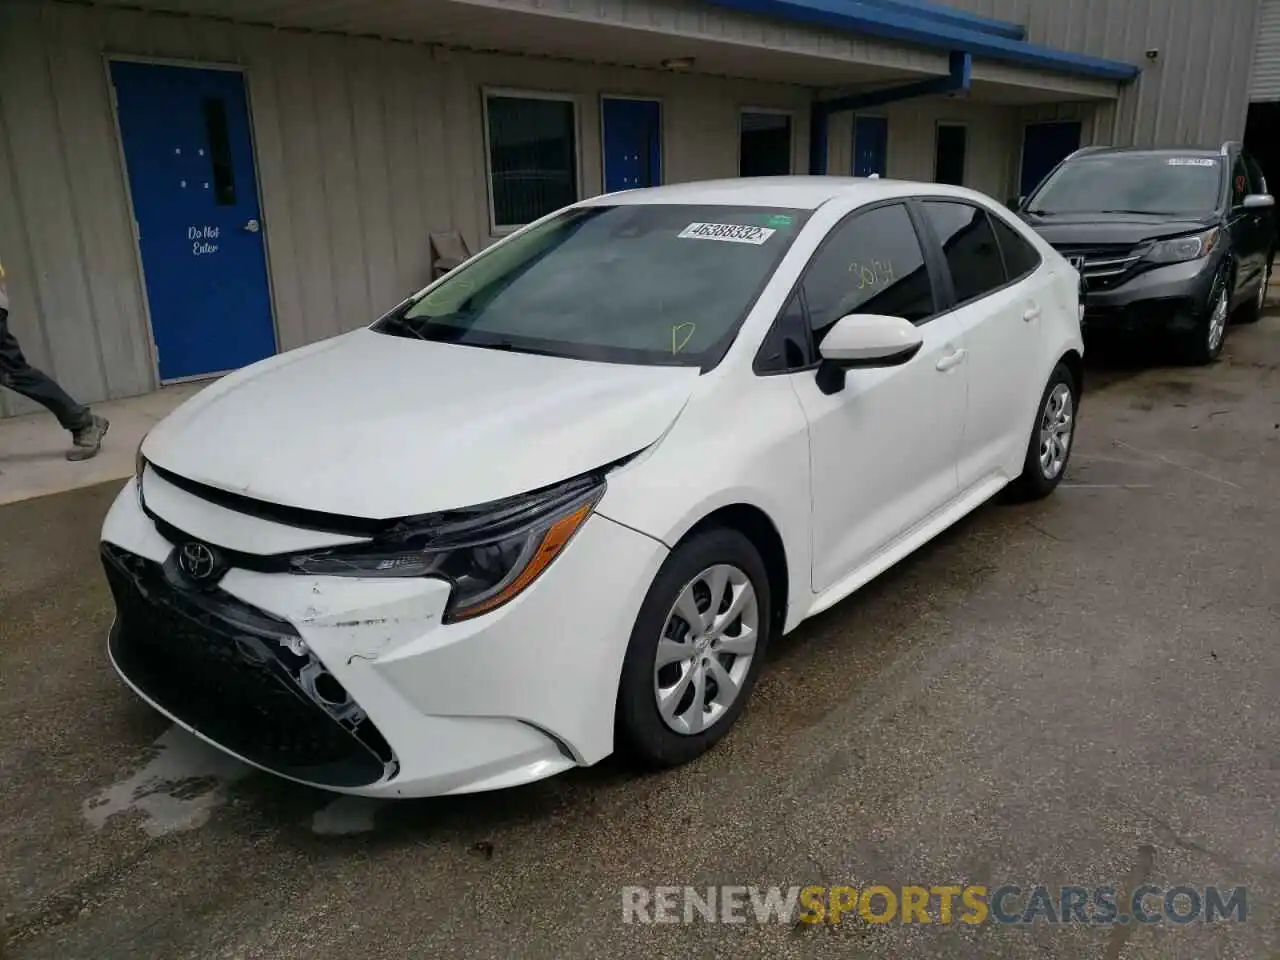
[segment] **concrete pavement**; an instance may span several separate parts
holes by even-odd
[[[0,509],[0,897],[6,960],[417,957],[941,957],[1254,958],[1280,956],[1280,760],[1280,666],[1277,478],[1280,474],[1280,318],[1232,330],[1225,359],[1213,369],[1093,368],[1068,482],[1047,503],[988,506],[850,599],[776,644],[744,720],[717,750],[686,769],[642,777],[613,762],[503,794],[383,805],[333,798],[242,769],[174,732],[112,677],[102,648],[111,610],[95,554],[96,529],[118,482]],[[1248,922],[1178,927],[984,926],[623,924],[623,885],[951,883],[1120,885],[1145,881],[1158,886],[1248,885]]]
[[[71,445],[70,438],[51,415],[43,412],[0,420],[0,505],[81,488],[129,477],[134,471],[136,449],[148,430],[184,401],[204,388],[210,380],[169,386],[150,394],[93,405],[94,411],[110,420],[110,429],[98,456],[88,461],[72,463],[66,461],[65,454]]]

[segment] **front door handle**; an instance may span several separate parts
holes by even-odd
[[[967,355],[967,350],[961,348],[956,350],[952,353],[939,359],[936,364],[936,370],[945,372],[950,370],[962,363]]]
[[[1023,320],[1029,323],[1038,320],[1042,313],[1042,309],[1038,304],[1029,308],[1023,313]]]

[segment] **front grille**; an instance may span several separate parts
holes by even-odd
[[[278,773],[309,782],[336,787],[357,787],[377,782],[396,769],[394,754],[376,727],[306,647],[292,625],[218,590],[202,590],[184,583],[171,563],[162,565],[104,543],[101,556],[118,611],[109,642],[113,658],[124,675],[161,708],[229,750]]]
[[[1072,261],[1083,260],[1083,265],[1079,268],[1088,290],[1095,291],[1113,288],[1128,279],[1141,260],[1143,249],[1129,244],[1064,244],[1056,246],[1057,251]]]

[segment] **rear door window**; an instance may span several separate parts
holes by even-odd
[[[1005,285],[1008,281],[1002,254],[986,212],[980,208],[963,202],[921,201],[921,206],[942,248],[951,278],[956,304],[961,305],[981,297]]]
[[[1000,217],[989,213],[989,218],[993,226],[1000,249],[1004,259],[1007,277],[1010,282],[1022,279],[1040,266],[1042,259],[1038,251],[1023,236]]]

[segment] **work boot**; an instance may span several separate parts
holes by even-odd
[[[67,452],[66,459],[75,462],[89,460],[96,456],[100,449],[102,440],[108,432],[109,424],[108,419],[93,415],[89,424],[83,428],[73,431],[73,442],[76,448]]]

